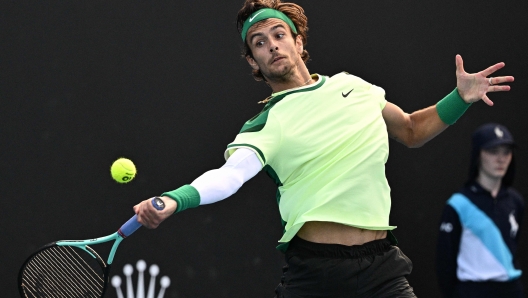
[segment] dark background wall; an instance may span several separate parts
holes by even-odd
[[[262,109],[256,102],[271,94],[268,87],[251,79],[249,67],[240,56],[241,42],[234,22],[242,1],[0,1],[0,214],[1,297],[16,297],[16,274],[25,257],[41,245],[58,239],[83,239],[111,234],[133,214],[132,206],[139,201],[189,182],[205,171],[223,165],[223,151],[245,121]],[[528,147],[526,111],[528,103],[527,22],[527,1],[309,1],[299,1],[309,17],[310,72],[331,75],[345,70],[386,89],[387,99],[409,112],[434,104],[455,87],[455,54],[462,54],[467,72],[479,71],[502,60],[507,66],[496,75],[514,75],[516,79],[509,93],[489,94],[495,105],[475,104],[457,123],[422,148],[410,150],[392,140],[387,175],[392,188],[393,209],[390,217],[402,249],[414,261],[414,270],[409,279],[419,297],[439,297],[434,270],[434,251],[440,214],[446,200],[466,179],[471,133],[478,125],[492,120],[507,125],[519,142],[516,187],[528,198]],[[282,232],[274,196],[275,186],[264,174],[260,174],[228,200],[175,215],[156,230],[140,230],[120,245],[114,264],[114,275],[122,275],[122,267],[139,259],[160,266],[161,274],[172,278],[165,297],[271,297],[281,275],[282,256],[274,247]],[[112,181],[108,170],[112,162],[122,156],[132,159],[138,168],[137,178],[125,186]],[[523,269],[528,271],[528,236],[522,234],[520,259]],[[116,291],[111,288],[107,297],[116,297]],[[528,289],[528,277],[521,278]]]

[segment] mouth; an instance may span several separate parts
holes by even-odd
[[[285,57],[281,56],[276,56],[278,57],[274,57],[271,62],[270,64],[273,64],[278,61],[285,59]]]

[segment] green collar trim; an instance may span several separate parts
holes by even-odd
[[[271,95],[273,96],[270,100],[267,105],[274,105],[288,95],[300,92],[305,92],[314,90],[320,88],[325,82],[327,77],[316,74],[315,74],[311,76],[313,77],[312,78],[316,76],[319,77],[319,81],[315,84],[306,88],[296,89],[289,91],[287,90],[280,92],[276,95]]]

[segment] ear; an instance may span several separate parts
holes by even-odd
[[[259,70],[259,66],[258,65],[254,59],[248,55],[246,55],[246,59],[250,66],[255,70]]]
[[[296,45],[296,49],[297,49],[299,55],[302,54],[302,53],[304,49],[302,38],[302,37],[300,34],[296,36],[296,40],[295,41]]]

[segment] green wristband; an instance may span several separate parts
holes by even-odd
[[[447,124],[450,125],[454,124],[466,111],[471,105],[471,103],[469,104],[464,101],[459,94],[456,87],[451,93],[446,96],[436,104],[437,113],[442,121]]]
[[[167,196],[171,198],[177,202],[177,208],[175,212],[176,213],[183,211],[190,208],[194,208],[200,205],[200,197],[199,193],[193,186],[189,185],[185,185],[175,190],[163,193],[161,196]]]

